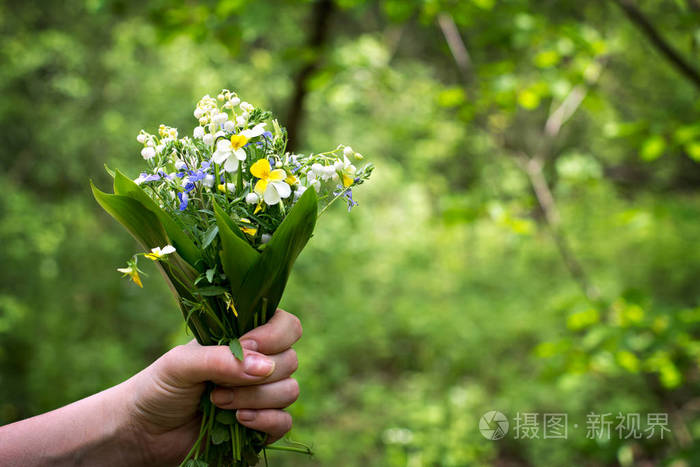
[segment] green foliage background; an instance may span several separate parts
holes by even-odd
[[[302,318],[306,334],[299,344],[301,399],[290,409],[296,419],[292,438],[313,443],[317,457],[274,456],[275,465],[635,465],[699,465],[700,355],[700,89],[673,67],[615,5],[616,1],[468,0],[207,1],[196,3],[101,0],[42,2],[0,2],[0,424],[52,409],[115,384],[140,370],[173,345],[187,340],[177,307],[153,268],[142,290],[119,278],[115,270],[136,249],[133,240],[92,201],[88,180],[106,188],[105,163],[136,175],[141,165],[136,134],[165,122],[188,134],[196,123],[190,113],[200,96],[227,87],[284,117],[304,66],[309,66],[298,151],[320,150],[347,142],[377,165],[374,180],[357,191],[358,207],[347,216],[342,206],[320,219],[315,236],[297,263],[282,305]],[[668,43],[696,66],[700,58],[700,14],[695,0],[649,0],[636,2]],[[517,413],[568,413],[568,440],[485,440],[477,430],[480,415],[498,409],[513,420]],[[590,413],[668,413],[671,432],[664,439],[587,439],[586,415]],[[561,220],[554,226],[533,190],[526,160],[541,156],[543,175]],[[546,120],[573,94],[582,93],[582,102],[554,135],[544,131]],[[440,25],[454,23],[468,52],[467,66],[457,67]],[[330,7],[327,34],[318,44],[310,40],[314,15]],[[571,275],[554,239],[562,239],[584,276]],[[580,285],[582,277],[590,283],[589,300]]]

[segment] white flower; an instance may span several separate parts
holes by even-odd
[[[213,187],[215,180],[215,179],[214,175],[208,174],[204,177],[204,178],[202,182],[204,186],[209,188]]]
[[[346,157],[350,157],[354,152],[350,146],[346,146],[343,151],[344,156]]]
[[[194,117],[197,119],[201,119],[204,114],[204,110],[198,107],[194,110]]]
[[[171,245],[167,245],[162,248],[158,247],[151,249],[151,253],[146,253],[144,256],[155,261],[160,259],[165,256],[175,252],[177,250]]]
[[[153,158],[156,154],[156,152],[153,147],[146,147],[142,149],[141,154],[144,159],[148,160]]]
[[[224,130],[227,132],[233,132],[235,129],[235,124],[233,121],[229,120],[227,120],[224,124]]]
[[[244,126],[247,122],[247,117],[246,119],[243,115],[236,117],[236,124],[239,126]]]
[[[246,154],[243,146],[248,142],[246,137],[239,135],[234,135],[229,139],[222,139],[217,142],[216,149],[212,156],[212,161],[216,164],[223,165],[225,172],[233,172],[238,170],[239,162],[246,159]]]
[[[213,135],[210,133],[206,134],[205,134],[202,139],[204,143],[205,144],[209,146],[213,144],[214,140],[214,135]]]
[[[241,103],[241,102],[240,98],[236,97],[232,97],[229,102],[230,102],[232,106],[235,106]]]
[[[262,234],[261,237],[261,243],[264,244],[268,242],[269,242],[272,237],[270,234]]]
[[[144,182],[146,177],[144,177],[145,173],[141,173],[135,180],[134,178],[134,184],[135,182],[138,186],[139,185]]]
[[[163,150],[165,147],[165,145],[163,144],[158,144],[160,145],[156,146],[155,151],[160,154]]]
[[[251,112],[254,110],[254,106],[245,101],[240,103],[240,107],[243,111],[247,112]]]
[[[194,138],[201,139],[204,137],[205,133],[205,131],[203,127],[202,126],[198,126],[194,129],[193,134]]]
[[[221,124],[227,121],[228,120],[228,116],[229,115],[224,112],[220,113],[218,113],[212,116],[212,122],[216,124]]]
[[[181,160],[177,160],[174,165],[177,170],[183,170],[187,168],[187,166],[185,162]]]
[[[245,198],[246,203],[251,204],[257,204],[259,201],[259,196],[254,192],[250,192],[252,193],[247,194]]]
[[[260,159],[251,166],[250,171],[253,176],[259,179],[255,184],[254,191],[260,196],[262,196],[266,204],[270,205],[274,205],[280,202],[284,198],[291,196],[291,187],[285,181],[287,175],[285,171],[281,169],[276,169],[272,170],[269,161],[264,159]]]
[[[144,144],[146,140],[146,135],[142,133],[140,133],[137,137],[137,141],[142,144]]]
[[[251,139],[258,136],[262,135],[264,132],[265,123],[260,123],[256,125],[251,129],[243,130],[240,134],[244,136],[248,139]]]

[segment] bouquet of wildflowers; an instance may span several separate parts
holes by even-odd
[[[114,177],[114,195],[91,186],[97,202],[135,237],[145,252],[134,255],[119,271],[142,287],[139,257],[155,261],[177,300],[188,327],[201,345],[229,345],[234,355],[241,360],[243,354],[238,338],[272,316],[281,298],[294,261],[312,235],[316,219],[332,202],[342,198],[350,210],[355,204],[351,190],[368,179],[373,168],[370,163],[358,169],[354,164],[363,157],[343,144],[325,153],[302,155],[286,153],[286,132],[269,113],[240,100],[235,92],[224,90],[215,98],[203,96],[193,113],[198,122],[192,137],[179,138],[177,129],[161,125],[156,136],[142,130],[136,139],[143,145],[141,155],[149,167],[134,180],[117,171],[107,170]],[[209,400],[210,386],[201,399],[202,420],[200,435],[182,465],[188,466],[225,465],[244,466],[255,465],[264,446],[265,436],[239,425],[233,413],[216,408]]]

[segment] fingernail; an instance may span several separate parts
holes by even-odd
[[[210,396],[210,400],[216,405],[227,405],[233,402],[234,398],[234,394],[233,391],[227,390],[218,390],[213,392],[212,392]]]
[[[252,376],[268,376],[273,372],[275,364],[272,360],[261,355],[252,354],[254,355],[247,355],[244,360],[244,372]]]
[[[257,351],[258,349],[258,342],[252,339],[245,339],[240,341],[242,348],[249,350]]]
[[[256,411],[252,410],[238,410],[237,413],[237,417],[240,421],[245,422],[249,422],[255,420],[255,419],[257,415]]]

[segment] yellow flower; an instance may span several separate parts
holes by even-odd
[[[251,236],[255,236],[257,232],[257,228],[253,227],[240,227],[241,231]],[[241,222],[248,224],[252,223],[249,219],[245,218],[240,218]]]
[[[143,287],[137,268],[131,265],[126,268],[118,268],[117,271],[123,273],[123,277],[129,276],[132,281],[142,289]]]
[[[298,180],[295,175],[288,175],[286,179],[284,181],[291,186],[296,185],[298,182]]]
[[[250,171],[252,175],[259,179],[254,187],[254,191],[258,194],[262,196],[266,204],[273,205],[279,203],[281,199],[289,197],[291,193],[291,189],[289,185],[285,180],[287,176],[286,172],[281,169],[277,169],[271,170],[271,166],[267,159],[260,159],[251,166]]]
[[[245,135],[241,134],[237,135],[233,134],[230,139],[232,148],[234,152],[237,151],[246,145],[248,141],[248,139]]]
[[[165,256],[172,253],[176,251],[172,245],[165,245],[162,249],[159,247],[153,248],[150,253],[145,253],[145,257],[155,261],[159,260]]]

